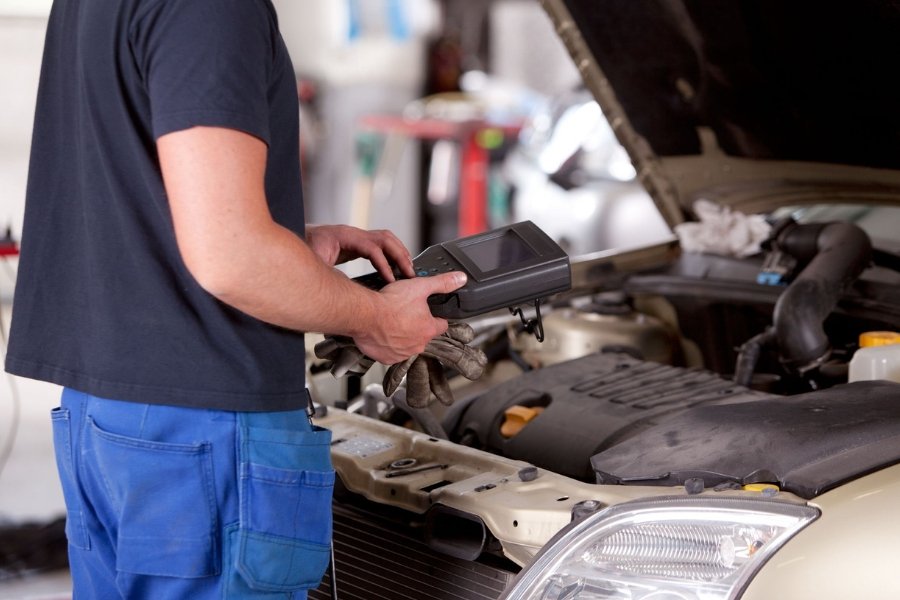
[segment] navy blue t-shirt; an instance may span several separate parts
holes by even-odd
[[[295,409],[305,405],[304,342],[302,334],[266,324],[224,304],[205,292],[188,272],[177,249],[169,206],[162,181],[155,142],[163,134],[196,126],[219,126],[245,131],[268,144],[265,190],[274,220],[302,236],[304,225],[300,175],[297,92],[294,73],[270,0],[54,0],[47,33],[35,121],[20,262],[6,370],[14,374],[49,381],[101,397],[149,403],[243,411]]]

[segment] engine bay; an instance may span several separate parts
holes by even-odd
[[[900,329],[900,294],[894,285],[866,275],[882,267],[872,260],[868,236],[850,224],[793,226],[794,240],[781,234],[779,248],[746,260],[706,254],[674,253],[665,244],[653,249],[659,261],[649,268],[631,269],[627,253],[612,254],[574,265],[575,291],[547,305],[543,318],[544,342],[539,344],[514,318],[492,315],[471,321],[479,335],[476,340],[491,360],[485,381],[472,383],[455,380],[457,403],[422,422],[422,411],[404,412],[385,398],[368,399],[367,415],[389,422],[409,425],[454,443],[535,466],[582,482],[627,485],[683,485],[687,478],[700,478],[708,487],[768,482],[808,499],[848,479],[900,460],[900,446],[891,442],[890,428],[898,418],[891,409],[900,385],[886,382],[847,383],[847,367],[863,331]],[[789,248],[794,257],[781,285],[761,285],[758,273],[772,267],[771,255]],[[638,264],[652,264],[643,248]]]
[[[786,326],[789,336],[807,336],[800,348],[815,350],[799,363],[797,348],[783,349],[775,332],[784,297],[815,257],[799,260],[783,285],[763,285],[756,279],[769,258],[766,254],[740,259],[707,254],[682,253],[674,242],[622,252],[605,253],[572,263],[573,290],[544,304],[543,343],[538,343],[518,316],[496,312],[469,321],[477,333],[474,342],[490,359],[483,379],[472,382],[448,372],[456,403],[412,410],[395,396],[386,398],[380,384],[360,382],[360,393],[345,403],[325,403],[318,422],[334,432],[332,458],[342,486],[335,505],[388,519],[436,552],[463,560],[484,562],[486,556],[511,562],[498,572],[513,573],[576,516],[634,499],[689,493],[740,494],[754,484],[772,485],[781,501],[804,503],[850,481],[900,461],[900,383],[873,381],[848,382],[848,366],[863,331],[900,329],[900,292],[891,278],[896,272],[883,258],[858,260],[860,273],[816,276],[827,289],[816,294],[801,293],[794,302],[811,304],[792,311]],[[747,344],[765,334],[749,362]]]
[[[847,480],[900,461],[900,447],[891,437],[900,385],[885,381],[848,383],[848,365],[862,332],[900,328],[897,286],[884,282],[882,259],[872,259],[868,236],[850,224],[795,226],[792,239],[775,230],[780,246],[750,260],[686,252],[662,267],[622,275],[609,265],[594,294],[574,296],[557,303],[557,310],[545,317],[546,342],[542,346],[519,334],[509,350],[527,370],[453,408],[443,421],[451,440],[546,468],[583,481],[629,485],[683,485],[687,479],[702,479],[707,487],[767,482],[808,499]],[[773,252],[794,254],[782,285],[761,285],[758,274],[771,266]],[[520,429],[504,434],[504,425],[511,420],[527,421]]]

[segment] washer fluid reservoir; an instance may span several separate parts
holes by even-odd
[[[860,348],[854,354],[850,362],[848,382],[867,380],[886,380],[900,382],[900,333],[884,331],[863,332],[860,336]]]

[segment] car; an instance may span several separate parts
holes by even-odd
[[[541,344],[513,316],[501,311],[469,320],[490,362],[482,380],[451,379],[456,401],[450,408],[412,409],[371,382],[348,404],[325,391],[322,372],[311,377],[321,425],[333,431],[332,459],[339,478],[334,497],[336,570],[309,597],[355,599],[657,600],[898,598],[900,547],[900,385],[898,376],[900,313],[900,93],[890,82],[900,56],[900,7],[885,0],[775,2],[771,0],[544,0],[544,6],[659,212],[678,235],[651,245],[571,257],[572,289],[544,301]]]

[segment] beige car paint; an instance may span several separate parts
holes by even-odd
[[[768,600],[779,599],[802,600],[894,600],[900,597],[900,550],[900,465],[895,465],[841,486],[818,497],[809,503],[822,511],[821,517],[790,540],[774,555],[749,584],[740,600]]]

